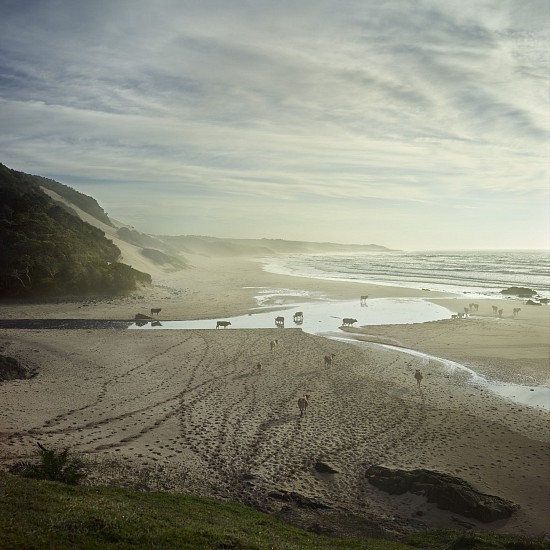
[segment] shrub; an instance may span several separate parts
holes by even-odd
[[[69,456],[69,449],[66,448],[60,451],[49,449],[38,443],[39,450],[37,451],[39,462],[23,461],[18,462],[9,469],[10,473],[23,477],[60,482],[73,485],[77,484],[88,475],[87,474],[84,462],[78,458]]]

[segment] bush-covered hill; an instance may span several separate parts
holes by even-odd
[[[98,229],[84,222],[58,205],[41,190],[40,186],[44,184],[44,179],[12,170],[0,163],[0,297],[20,297],[96,293],[108,294],[122,292],[133,289],[140,283],[151,283],[150,276],[119,262],[120,250]]]
[[[94,198],[84,194],[66,185],[60,183],[54,180],[37,176],[27,176],[34,180],[37,184],[46,188],[56,193],[85,212],[107,225],[113,227],[113,224],[104,210],[100,206]]]

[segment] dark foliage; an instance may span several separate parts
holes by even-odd
[[[56,181],[38,176],[28,176],[35,180],[37,184],[42,186],[56,193],[70,202],[85,212],[89,214],[105,224],[114,227],[108,216],[94,198],[79,192],[72,188]]]
[[[175,269],[181,269],[186,267],[187,265],[185,261],[177,257],[168,255],[163,252],[156,249],[146,248],[141,249],[141,254],[152,261],[158,265],[171,265]]]
[[[87,475],[83,461],[69,455],[69,449],[66,448],[60,451],[49,449],[38,443],[38,462],[26,461],[17,462],[10,469],[10,473],[23,477],[60,482],[73,485],[78,484]]]
[[[151,283],[150,276],[118,262],[120,251],[113,242],[107,239],[102,231],[86,223],[59,206],[42,191],[34,176],[11,170],[0,164],[0,258],[0,297],[20,297],[96,293],[111,294],[134,289],[138,283]]]

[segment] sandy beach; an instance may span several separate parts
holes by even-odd
[[[268,496],[274,492],[292,492],[380,524],[386,531],[400,533],[437,526],[476,528],[538,536],[549,533],[550,501],[550,412],[544,408],[519,405],[471,383],[467,371],[449,368],[439,362],[371,344],[356,345],[309,334],[297,328],[229,329],[217,330],[45,330],[0,329],[0,351],[38,369],[35,378],[0,382],[0,461],[5,467],[32,452],[38,442],[52,446],[69,446],[95,463],[92,481],[234,499],[285,515],[285,502]],[[158,268],[152,273],[154,286],[123,297],[72,302],[2,303],[0,319],[128,319],[161,307],[160,320],[213,319],[248,314],[258,305],[255,299],[260,287],[306,291],[309,301],[321,296],[337,299],[412,297],[428,299],[458,313],[472,301],[437,292],[346,282],[333,282],[266,273],[256,260],[194,257],[189,270],[167,273]],[[469,317],[409,325],[358,326],[347,330],[362,339],[386,342],[467,365],[488,379],[537,386],[550,384],[550,309],[521,305],[520,315],[511,314],[516,302],[502,301],[503,318],[492,315],[492,301],[479,301],[479,310]],[[425,468],[459,476],[482,492],[507,499],[521,506],[511,518],[487,524],[440,510],[418,495],[391,496],[370,485],[364,475],[368,467],[377,464],[406,469]],[[311,395],[307,414],[300,418],[296,400],[305,393]],[[333,366],[325,368],[323,357],[334,352]],[[318,462],[330,465],[335,473],[319,472]],[[415,368],[425,375],[419,388],[414,378]],[[285,308],[280,302],[272,304],[274,309]],[[279,340],[272,352],[270,341]]]

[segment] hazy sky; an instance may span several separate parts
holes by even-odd
[[[111,216],[152,234],[196,234],[238,238],[259,237],[351,243],[373,243],[401,249],[454,248],[550,248],[550,55],[550,3],[546,0],[291,0],[0,0],[0,161],[11,168],[56,179],[96,198]]]

